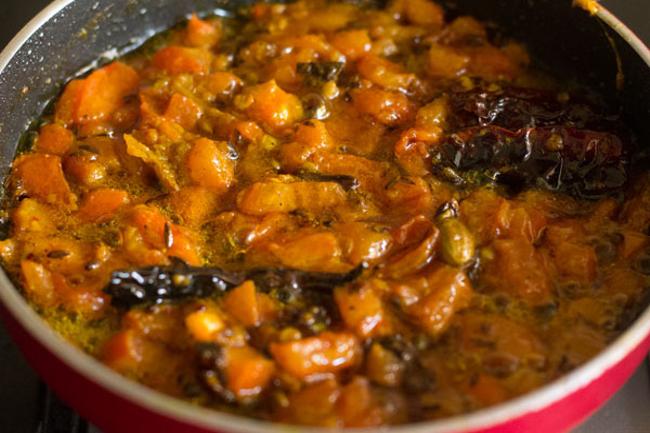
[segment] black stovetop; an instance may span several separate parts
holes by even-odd
[[[98,433],[96,429],[88,425],[62,403],[40,382],[35,374],[27,365],[0,325],[0,433]],[[646,361],[624,387],[598,412],[577,429],[574,433],[650,433],[650,361]],[[0,0],[0,48],[4,46],[24,24],[49,2],[48,0]],[[639,36],[648,43],[650,39],[650,0],[602,0],[606,5],[636,31]]]

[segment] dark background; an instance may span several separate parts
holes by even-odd
[[[27,367],[14,346],[3,331],[0,324],[0,433],[31,433],[36,431],[35,421],[38,411],[38,400],[35,396],[39,395],[39,386],[33,372]],[[41,9],[48,4],[49,0],[0,0],[0,49],[5,46],[14,35]],[[601,0],[606,6],[633,29],[646,43],[650,43],[650,0]],[[32,430],[25,430],[26,426],[33,426]]]

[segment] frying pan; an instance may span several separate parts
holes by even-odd
[[[0,55],[0,176],[6,176],[21,136],[46,105],[58,92],[66,79],[120,52],[136,46],[149,36],[178,22],[195,10],[205,12],[244,3],[236,0],[56,0],[26,25]],[[650,145],[650,52],[630,30],[607,10],[599,6],[595,17],[565,0],[455,0],[446,4],[450,18],[462,12],[495,23],[505,34],[526,43],[534,58],[556,75],[581,82],[596,90],[613,106],[619,107],[626,121],[638,135],[638,143]],[[31,309],[4,272],[0,270],[0,312],[10,333],[30,364],[57,393],[83,416],[107,433],[140,433],[275,432],[300,431],[301,427],[290,427],[252,420],[200,408],[161,394],[122,377],[63,340]],[[391,433],[545,433],[566,431],[594,411],[626,381],[650,349],[650,310],[647,306],[623,334],[592,360],[552,383],[519,398],[471,414],[435,421],[388,428]]]

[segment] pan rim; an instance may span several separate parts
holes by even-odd
[[[0,274],[0,300],[15,320],[43,347],[83,377],[133,404],[165,417],[171,418],[186,424],[214,431],[269,433],[284,433],[288,430],[296,432],[308,430],[317,433],[332,432],[332,429],[303,427],[250,419],[196,406],[146,387],[119,374],[65,340],[36,313],[1,269]],[[497,426],[506,422],[543,409],[578,391],[599,378],[604,372],[613,368],[644,341],[650,334],[650,305],[632,325],[595,357],[562,377],[534,391],[501,404],[471,413],[438,420],[382,428],[381,430],[393,433],[447,433],[478,430]],[[76,0],[55,0],[25,25],[8,44],[0,54],[0,74],[4,71],[21,47],[45,24]],[[650,67],[650,51],[633,32],[606,8],[599,5],[596,16],[621,36]],[[372,428],[344,429],[345,432],[366,433],[377,432]]]

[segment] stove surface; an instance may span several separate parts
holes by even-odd
[[[41,383],[36,375],[27,365],[0,325],[0,433],[101,433],[98,429],[89,425],[61,402]],[[571,433],[650,433],[650,359],[647,359],[627,383],[605,406]],[[24,24],[49,2],[48,0],[0,0],[0,48],[4,46]],[[650,0],[603,0],[602,3],[606,5],[634,30],[646,43],[650,43]]]

